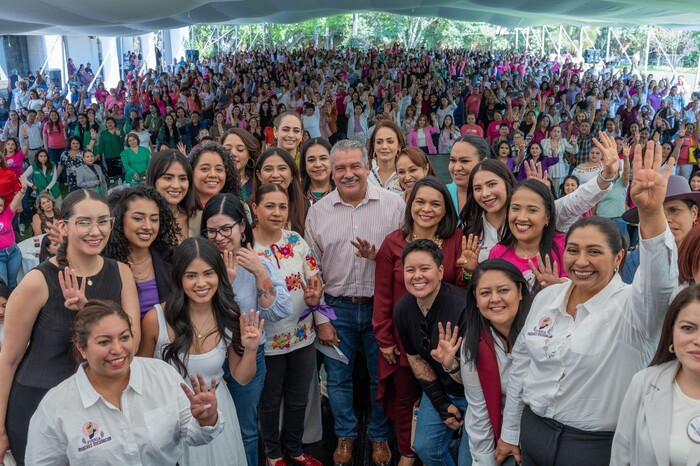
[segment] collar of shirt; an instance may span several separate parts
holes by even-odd
[[[87,408],[95,404],[102,397],[95,389],[89,380],[84,369],[84,364],[81,364],[78,369],[76,375],[76,385],[84,408]],[[130,364],[130,377],[127,389],[131,388],[141,396],[143,386],[142,369],[140,364]]]
[[[587,314],[594,314],[606,308],[606,304],[610,302],[612,295],[620,289],[625,284],[619,274],[615,273],[612,279],[604,288],[591,298],[578,306],[586,310]],[[557,294],[552,303],[551,309],[555,309],[561,313],[566,315],[566,310],[569,298],[574,287],[573,282],[568,280],[566,292]]]

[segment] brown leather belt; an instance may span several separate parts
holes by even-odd
[[[343,296],[339,296],[335,298],[346,302],[350,302],[354,304],[364,304],[371,303],[373,300],[373,296],[369,297],[355,297]]]

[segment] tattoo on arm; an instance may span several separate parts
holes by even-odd
[[[259,299],[262,298],[272,297],[276,296],[276,292],[275,288],[272,283],[271,279],[268,277],[263,281],[262,286],[257,288],[257,294]]]
[[[436,381],[437,377],[435,373],[428,363],[421,357],[417,355],[407,355],[411,369],[418,380],[428,382]]]

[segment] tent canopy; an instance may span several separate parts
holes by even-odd
[[[673,28],[700,29],[700,1],[658,0],[591,0],[583,2],[576,0],[542,1],[522,0],[242,0],[18,0],[5,3],[0,21],[0,34],[12,35],[29,34],[33,35],[54,34],[120,36],[141,34],[160,29],[168,29],[204,23],[292,23],[314,18],[361,11],[382,11],[411,16],[435,16],[464,21],[485,22],[512,28],[562,24],[596,26],[630,26],[646,24]]]

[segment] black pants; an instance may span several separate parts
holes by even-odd
[[[288,353],[272,356],[265,356],[265,362],[267,371],[258,409],[258,414],[265,451],[268,458],[281,458],[283,443],[287,451],[291,456],[298,456],[302,454],[305,412],[308,401],[310,384],[312,377],[316,376],[316,351],[313,344]],[[279,424],[280,406],[284,400],[284,411],[281,438]]]
[[[12,385],[9,397],[6,418],[6,429],[11,450],[18,466],[24,465],[24,461],[26,449],[29,423],[39,404],[48,391],[47,389],[25,386],[15,382]]]
[[[521,421],[521,444],[522,466],[608,466],[610,462],[612,444],[614,433],[605,431],[595,432],[588,432],[564,425],[554,420],[537,416],[526,404]]]

